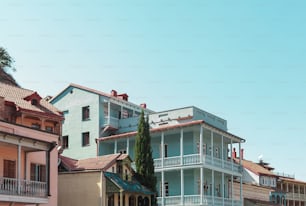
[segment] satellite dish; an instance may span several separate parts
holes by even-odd
[[[258,160],[261,161],[262,161],[263,157],[263,155],[262,154],[258,156]]]

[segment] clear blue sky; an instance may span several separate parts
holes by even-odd
[[[193,105],[227,119],[229,132],[233,133],[246,139],[245,147],[245,157],[255,162],[260,155],[278,171],[296,175],[296,178],[306,181],[305,149],[306,145],[306,95],[304,91],[306,84],[306,1],[247,0],[239,1],[166,0],[142,1],[118,1],[78,0],[74,1],[44,0],[2,0],[0,16],[0,46],[6,48],[15,61],[17,71],[13,75],[21,86],[37,91],[42,95],[55,95],[71,82],[108,92],[112,89],[128,93],[131,101],[138,104],[146,102],[149,108],[158,111]]]

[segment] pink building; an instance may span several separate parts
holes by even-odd
[[[54,107],[45,100],[40,97],[36,92],[0,83],[0,206],[9,205],[19,206],[24,205],[44,205],[57,206],[57,179],[58,175],[57,170],[58,153],[57,148],[61,131],[62,114]]]

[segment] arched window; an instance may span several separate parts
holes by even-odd
[[[135,195],[134,197],[133,195],[129,197],[129,206],[135,206]]]
[[[143,201],[142,196],[138,196],[138,206],[143,206]]]
[[[114,194],[110,195],[108,197],[108,206],[114,206]]]
[[[143,200],[143,206],[149,206],[149,198],[147,197],[146,196]]]

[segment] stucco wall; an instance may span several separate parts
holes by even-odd
[[[75,88],[70,88],[65,92],[58,97],[59,101],[53,101],[54,106],[64,112],[64,116],[65,120],[62,129],[62,136],[68,135],[69,141],[69,148],[64,150],[63,155],[71,157],[76,159],[87,158],[96,156],[97,152],[96,153],[97,146],[94,140],[99,137],[99,114],[102,112],[98,111],[103,107],[100,107],[98,95]],[[82,132],[90,132],[90,145],[83,147],[82,144]],[[82,107],[86,107],[84,106],[89,106],[90,112],[90,116],[89,120],[83,121],[82,118]]]
[[[71,205],[76,206],[94,205],[96,206],[101,205],[101,172],[86,172],[82,173],[75,173],[59,174],[58,189],[58,206],[67,206]]]

